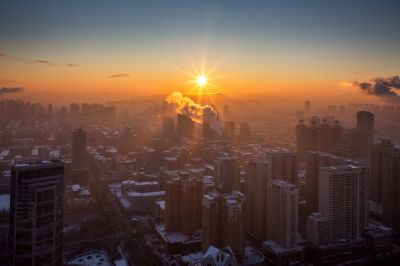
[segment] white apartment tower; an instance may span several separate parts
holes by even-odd
[[[355,239],[360,236],[367,223],[367,182],[368,168],[364,166],[346,165],[339,166],[321,167],[319,177],[319,212],[330,220],[332,232],[332,240],[335,241],[341,239]]]

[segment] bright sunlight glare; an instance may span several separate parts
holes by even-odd
[[[203,86],[207,84],[207,77],[205,75],[201,75],[197,77],[196,81],[199,86]]]

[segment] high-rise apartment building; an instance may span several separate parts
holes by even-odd
[[[228,141],[233,142],[235,140],[236,134],[236,129],[235,122],[233,121],[227,121],[225,122],[224,131],[224,135],[227,139]]]
[[[191,139],[194,135],[195,131],[195,122],[193,122],[191,118],[185,115],[181,114],[177,114],[177,136],[182,138],[182,137]]]
[[[245,249],[245,195],[239,192],[225,193],[216,191],[205,194],[203,197],[202,224],[202,233],[203,237],[202,248],[204,253],[211,245],[221,249],[229,246],[233,251],[235,256],[239,258],[243,257]]]
[[[215,161],[216,186],[218,190],[225,192],[240,191],[240,167],[238,159],[235,157],[222,157]]]
[[[383,222],[397,230],[400,230],[400,151],[400,147],[396,147],[390,140],[384,140],[380,143],[372,146],[371,155],[371,172],[370,185],[371,199],[381,204],[382,208]]]
[[[338,165],[343,164],[348,159],[336,156],[329,153],[316,151],[307,151],[306,154],[306,174],[305,172],[306,178],[306,204],[309,210],[313,212],[317,212],[319,207],[318,199],[319,195],[318,190],[319,192],[319,168],[321,167]]]
[[[296,186],[280,179],[273,179],[268,183],[267,196],[267,206],[266,229],[266,239],[270,239],[285,249],[293,248],[297,246],[298,222],[298,190]]]
[[[299,162],[305,162],[305,153],[308,151],[323,151],[328,152],[342,141],[343,137],[343,128],[338,120],[334,120],[331,124],[324,118],[321,124],[318,117],[313,117],[311,120],[310,125],[305,125],[304,120],[300,120],[299,124],[296,127],[296,136],[297,158]]]
[[[267,191],[268,175],[269,169],[269,165],[267,161],[257,160],[250,160],[246,167],[246,171],[245,190],[247,210],[246,217],[246,231],[248,235],[258,241],[265,240],[266,214]]]
[[[10,265],[63,265],[63,189],[64,167],[62,161],[44,161],[34,164],[18,164],[11,166],[11,176],[10,223],[8,241],[8,246]]]
[[[368,167],[364,166],[346,165],[320,167],[319,184],[319,212],[330,220],[332,231],[332,240],[336,241],[340,239],[356,239],[361,235],[367,224],[367,189]]]
[[[178,177],[167,182],[166,185],[165,214],[164,213],[165,221],[165,227],[168,232],[180,232],[186,235],[190,235],[194,234],[196,230],[201,228],[201,219],[202,197],[202,182],[190,176],[186,173],[181,172]]]
[[[356,130],[357,134],[356,151],[356,155],[360,158],[366,159],[370,159],[371,149],[374,139],[374,114],[367,111],[357,111],[357,125]]]
[[[87,132],[80,128],[77,129],[77,130],[72,133],[72,169],[75,170],[79,170],[88,168],[87,159]]]
[[[240,125],[239,132],[239,139],[244,142],[249,141],[250,137],[250,125],[248,123],[244,122],[243,121]]]
[[[273,149],[271,148],[266,150],[266,159],[270,164],[270,173],[271,179],[281,179],[285,180],[290,183],[295,184],[297,183],[297,170],[296,153],[284,148],[277,148]]]
[[[170,118],[172,117],[163,117],[162,126],[162,136],[170,138],[174,136],[174,119]]]
[[[330,220],[328,218],[317,212],[313,213],[307,217],[307,241],[312,244],[316,246],[325,245],[331,242],[332,238],[332,233]]]

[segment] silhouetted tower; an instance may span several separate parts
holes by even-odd
[[[228,141],[233,142],[235,139],[236,130],[235,126],[235,122],[233,121],[226,121],[225,124],[224,130],[224,134]]]
[[[167,117],[163,117],[162,129],[162,133],[163,137],[165,137],[170,138],[174,136],[174,120],[172,118],[165,116]]]
[[[357,146],[356,148],[357,152],[357,156],[364,159],[370,159],[371,149],[374,139],[374,114],[366,111],[357,111]]]
[[[268,177],[269,168],[269,164],[267,161],[259,160],[250,160],[246,168],[246,175],[245,190],[247,210],[246,217],[246,230],[248,235],[258,241],[265,240],[266,214],[267,191],[267,187],[269,176]]]
[[[195,126],[195,122],[193,122],[191,118],[185,115],[181,114],[177,114],[177,133],[178,137],[192,138],[194,135]]]
[[[311,102],[308,100],[306,100],[304,104],[304,108],[305,114],[309,114],[311,110]]]
[[[240,141],[246,142],[249,141],[250,137],[250,125],[248,123],[244,122],[243,121],[240,125],[239,133],[239,137]]]
[[[179,232],[186,235],[193,235],[197,229],[200,229],[202,192],[202,182],[193,177],[189,177],[188,173],[180,173],[178,177],[171,180],[166,183],[165,219],[165,227],[168,232]]]
[[[216,181],[216,186],[219,191],[225,192],[240,191],[240,166],[237,158],[233,157],[223,157],[218,159],[215,163]]]

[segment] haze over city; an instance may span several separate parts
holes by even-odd
[[[349,265],[400,265],[400,33],[400,1],[341,0],[311,1],[238,1],[234,0],[196,1],[107,1],[103,0],[67,1],[14,1],[0,1],[0,265],[149,266],[163,265],[176,266]]]

